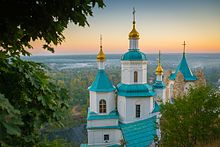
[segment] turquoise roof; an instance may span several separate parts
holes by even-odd
[[[110,119],[118,119],[119,117],[118,112],[115,110],[111,111],[109,114],[103,115],[98,115],[97,113],[90,111],[90,108],[88,108],[87,120],[95,120]]]
[[[159,112],[160,111],[160,107],[157,102],[154,102],[154,108],[152,112],[153,113]]]
[[[152,86],[151,86],[147,84],[126,84],[120,83],[117,85],[118,95],[122,96],[131,97],[150,97],[155,95],[155,94],[152,90]]]
[[[80,144],[80,147],[88,147],[88,144]]]
[[[109,147],[125,147],[123,145],[113,144],[115,145],[106,146]]]
[[[129,49],[128,53],[127,51],[123,56],[122,54],[121,60],[134,60],[132,61],[139,60],[147,60],[147,58],[145,54],[139,51],[139,49]]]
[[[155,125],[156,120],[156,116],[153,116],[153,117],[143,120],[137,121],[132,123],[124,124],[120,124],[121,129],[122,131],[123,137],[126,143],[126,147],[148,147],[153,141],[156,134],[156,123]]]
[[[98,70],[98,72],[95,79],[92,84],[88,89],[91,91],[100,92],[110,92],[115,90],[115,88],[112,83],[109,79],[106,73],[105,74],[105,70]]]
[[[175,72],[176,73],[172,73],[169,78],[171,79],[169,80],[175,80],[178,73],[179,72],[181,72],[183,74],[185,82],[186,81],[193,81],[197,80],[196,76],[193,75],[189,67],[188,66],[185,55],[185,54],[184,52],[182,59]]]
[[[88,127],[86,128],[90,130],[95,129],[120,129],[120,126],[101,126],[99,127]]]
[[[166,86],[163,81],[158,81],[156,80],[153,85],[153,89],[164,89]]]

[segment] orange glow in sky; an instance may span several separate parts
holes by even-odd
[[[186,52],[193,53],[213,53],[220,52],[220,0],[187,0],[181,1],[167,0],[166,2],[161,0],[156,1],[144,0],[131,1],[127,0],[120,1],[114,0],[110,1],[105,1],[106,5],[105,9],[94,9],[94,17],[89,17],[88,20],[90,27],[86,26],[84,28],[76,26],[73,24],[69,24],[67,29],[64,32],[65,40],[62,44],[55,47],[55,55],[60,54],[96,54],[99,49],[99,37],[101,33],[103,37],[103,48],[105,53],[123,53],[127,51],[128,47],[128,35],[132,27],[132,7],[136,6],[136,26],[137,30],[140,34],[139,47],[144,53],[156,53],[160,50],[165,53],[177,53],[182,52],[182,44],[185,39],[186,43]],[[37,41],[32,43],[34,49],[30,51],[35,55],[42,54],[51,54],[47,51],[41,49],[43,42]]]

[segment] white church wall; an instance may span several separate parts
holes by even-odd
[[[118,96],[118,97],[117,101],[118,99],[117,103],[117,108],[119,115],[119,117],[120,121],[124,121],[126,116],[126,107],[125,102],[126,104],[126,98],[122,96]]]
[[[142,84],[147,83],[147,61],[121,61],[122,65],[121,70],[122,83],[127,84]],[[138,81],[136,82],[134,82],[134,72],[137,71],[138,73]]]
[[[118,119],[106,119],[102,120],[88,120],[87,122],[87,126],[88,128],[92,127],[96,127],[111,126],[118,126]]]
[[[160,98],[164,104],[166,101],[166,89],[154,89],[155,93],[155,98],[157,98],[155,99]]]
[[[121,97],[121,104],[120,106],[120,101],[119,103],[120,107],[122,105],[124,105],[125,108],[121,109],[122,108],[118,108],[120,119],[121,122],[124,123],[128,123],[136,121],[141,120],[148,118],[150,113],[152,112],[153,108],[153,97],[139,98],[141,97],[133,98],[127,98]],[[140,105],[140,118],[136,118],[136,106],[137,104]]]
[[[111,111],[115,110],[115,93],[113,92],[96,92],[90,91],[90,111],[92,111],[96,113],[98,113],[101,115],[105,115],[110,113]],[[107,112],[106,113],[99,113],[99,105],[99,101],[102,100],[103,98],[106,102],[106,106],[107,110],[106,108]]]
[[[88,145],[91,147],[104,147],[115,144],[120,144],[120,139],[122,139],[122,135],[121,130],[115,129],[98,129],[94,130],[88,130]],[[104,135],[109,135],[109,141],[105,141],[104,139]]]

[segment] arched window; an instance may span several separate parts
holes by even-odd
[[[99,112],[102,113],[106,113],[106,101],[102,99],[101,101],[100,99],[99,106]]]
[[[138,82],[138,72],[136,71],[134,71],[134,82]]]

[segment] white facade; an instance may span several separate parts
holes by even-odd
[[[121,82],[125,84],[143,84],[147,83],[147,61],[121,61]],[[134,77],[134,73],[137,72],[137,82],[135,82]]]
[[[131,98],[127,97],[127,98],[123,96],[118,96],[118,101],[117,105],[119,116],[119,118],[120,122],[125,123],[129,123],[141,120],[146,119],[149,117],[151,112],[152,112],[153,108],[153,97],[133,97]],[[136,105],[140,105],[140,117],[136,117]]]
[[[163,89],[154,89],[155,93],[155,97],[156,99],[155,100],[161,99],[164,105],[166,102],[166,89],[165,88]]]
[[[91,147],[105,147],[109,145],[116,144],[120,144],[120,140],[122,139],[122,135],[121,130],[117,129],[95,129],[93,130],[88,130],[88,145]],[[104,135],[109,135],[109,139],[108,141],[104,140]]]
[[[116,109],[115,94],[114,90],[113,92],[96,92],[90,91],[90,111],[97,113],[100,115],[104,115],[108,114],[112,111]],[[99,109],[99,103],[101,100],[105,100],[106,102],[106,113],[98,113],[100,112]]]

